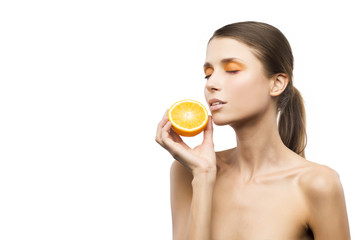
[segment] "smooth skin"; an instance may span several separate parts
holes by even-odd
[[[156,141],[172,155],[175,160],[171,168],[171,204],[174,240],[311,240],[349,240],[350,236],[347,214],[343,190],[338,174],[328,167],[308,161],[286,147],[281,140],[277,127],[276,97],[284,91],[289,81],[286,74],[280,73],[268,78],[265,73],[263,66],[250,47],[238,41],[228,38],[213,38],[208,45],[204,70],[206,76],[205,97],[207,101],[216,97],[226,103],[220,108],[211,112],[212,116],[204,132],[203,143],[193,149],[187,146],[179,136],[172,130],[166,114],[157,126]],[[220,152],[214,152],[213,133],[213,122],[218,125],[229,125],[235,130],[238,147]]]

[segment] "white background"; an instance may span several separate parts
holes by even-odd
[[[81,1],[77,0],[49,1],[12,1],[0,2],[0,239],[171,239],[171,217],[169,195],[169,168],[173,159],[154,141],[156,127],[166,109],[175,101],[190,98],[204,102],[203,89],[205,82],[202,69],[207,41],[216,29],[228,23],[247,20],[263,21],[278,27],[287,37],[292,46],[295,59],[294,84],[302,93],[306,103],[308,131],[307,159],[330,166],[339,173],[344,187],[353,239],[360,239],[359,148],[360,120],[359,113],[359,55],[359,13],[354,1],[178,1]],[[233,147],[235,143],[232,131],[229,127],[215,127],[215,142],[217,150]],[[202,140],[200,136],[187,140],[192,146]]]

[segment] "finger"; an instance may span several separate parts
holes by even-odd
[[[170,134],[174,140],[174,141],[178,143],[186,149],[189,149],[190,148],[182,139],[171,127],[170,132]]]
[[[174,156],[175,152],[178,152],[178,146],[181,145],[174,141],[174,140],[170,132],[171,132],[171,129],[172,125],[170,121],[166,123],[166,124],[161,131],[161,137],[163,145],[162,146],[169,151],[170,154]]]
[[[168,121],[168,117],[167,113],[168,111],[167,109],[162,119],[159,123],[157,127],[156,138],[155,137],[156,143],[157,141],[160,145],[162,141],[161,140],[161,131],[164,126],[165,126]]]
[[[171,149],[175,147],[177,148],[180,146],[181,146],[187,149],[188,148],[189,148],[183,141],[181,137],[172,129],[172,125],[170,121],[164,126],[164,127],[162,130],[162,138],[164,142],[168,149]]]
[[[169,148],[168,147],[171,143],[172,142],[173,142],[171,137],[170,134],[170,130],[172,125],[170,121],[167,121],[167,122],[163,128],[161,130],[160,134],[160,138],[162,142],[163,143],[165,148]]]
[[[162,120],[159,122],[158,127],[163,128],[168,121],[168,113],[167,115],[168,110],[166,110],[165,114],[163,116]]]
[[[208,122],[206,127],[204,131],[204,137],[203,142],[205,143],[209,143],[213,144],[213,123],[212,116],[209,116]]]

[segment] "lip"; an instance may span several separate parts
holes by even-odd
[[[208,101],[208,102],[210,110],[213,111],[217,110],[223,107],[225,107],[223,106],[227,103],[225,101],[215,98],[213,98]],[[211,105],[214,103],[216,103],[217,102],[221,103],[213,106]]]

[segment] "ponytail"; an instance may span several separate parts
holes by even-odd
[[[279,108],[280,114],[278,122],[278,128],[280,136],[284,144],[290,149],[301,156],[305,158],[305,149],[307,141],[306,126],[306,117],[303,99],[300,93],[296,88],[291,85],[289,85],[282,95],[282,98],[279,102]]]

